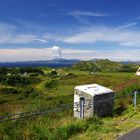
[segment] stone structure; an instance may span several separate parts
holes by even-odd
[[[91,84],[89,85],[85,85],[77,86],[75,87],[74,98],[74,116],[80,118],[92,117],[94,113],[95,114],[98,116],[104,116],[111,115],[112,113],[114,100],[113,102],[114,92],[114,91],[110,89],[97,84]]]

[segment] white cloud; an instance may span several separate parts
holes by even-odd
[[[16,48],[14,49],[0,49],[0,62],[11,61],[24,61],[33,60],[31,61],[38,60],[42,60],[51,59],[53,54],[52,53],[51,49],[46,49],[48,48],[44,49],[30,48]]]
[[[51,49],[53,54],[52,58],[53,56],[54,59],[61,58],[62,54],[62,51],[60,47],[58,46],[53,46]]]
[[[67,49],[63,49],[62,52],[62,58],[71,59],[75,59],[88,60],[96,58],[105,59],[107,59],[105,58],[118,61],[121,60],[140,60],[139,53],[140,55],[140,50],[134,50],[136,51],[128,50],[129,51],[123,50],[105,51],[100,52],[102,51],[90,50],[85,50]],[[27,61],[44,60],[49,60],[55,58],[53,57],[54,53],[52,52],[52,48],[44,48],[40,49],[34,48],[22,48],[18,49],[14,48],[16,49],[0,49],[0,62],[11,61]]]
[[[130,46],[136,46],[140,47],[140,31],[138,30],[131,30],[121,29],[117,27],[116,28],[101,26],[94,26],[96,27],[92,27],[85,29],[85,30],[71,36],[65,38],[63,41],[67,43],[80,44],[81,43],[89,44],[101,41],[104,42],[113,42],[121,45]],[[124,27],[122,28],[125,28],[133,25],[135,24],[130,24],[132,25],[128,25]]]
[[[119,27],[118,29],[124,29],[134,26],[138,24],[137,22],[131,22],[133,23],[128,23]]]
[[[92,23],[86,18],[84,17],[104,17],[109,16],[109,15],[102,13],[98,12],[86,11],[81,11],[75,10],[77,11],[72,11],[67,14],[71,16],[72,16],[77,19],[80,23],[80,24],[84,24],[89,25]]]
[[[33,43],[46,43],[49,41],[46,39],[42,37],[44,36],[41,36],[29,33],[21,33],[19,32],[17,27],[13,25],[4,23],[0,23],[0,44],[9,44],[7,43],[14,44],[18,44]]]
[[[128,60],[133,60],[135,61],[140,60],[139,53],[140,55],[140,50],[134,50],[136,51],[129,50],[125,51],[127,50],[118,50],[110,51],[112,50],[108,51],[104,51],[88,50],[64,50],[63,58],[64,56],[64,58],[73,59],[71,58],[75,59],[88,60],[96,58],[103,59],[108,59],[117,61]]]
[[[129,27],[132,27],[138,24],[137,22],[133,22],[121,26],[115,27],[101,26],[103,25],[97,26],[93,26],[85,28],[79,27],[71,29],[70,35],[67,34],[69,33],[63,33],[63,35],[58,35],[58,32],[57,34],[44,32],[39,35],[36,33],[31,33],[21,32],[19,31],[19,27],[14,25],[4,23],[0,23],[0,44],[19,44],[38,43],[48,43],[49,41],[56,42],[63,42],[71,44],[71,43],[74,44],[93,44],[97,42],[111,42],[116,43],[120,45],[127,46],[135,46],[140,47],[140,31],[139,29],[135,30]],[[92,15],[93,13],[92,14],[90,13],[89,15]],[[79,15],[80,13],[79,11],[79,13],[77,12]],[[37,26],[38,28],[40,27],[38,26]]]
[[[69,13],[70,15],[75,16],[87,16],[100,17],[108,16],[108,15],[101,13],[97,12],[83,11],[73,11]]]
[[[42,33],[39,35],[36,33],[29,33],[19,32],[19,30],[18,26],[13,25],[4,23],[0,23],[0,44],[19,44],[38,43],[48,43],[49,41],[52,42],[58,42],[70,44],[93,44],[97,42],[109,42],[117,44],[122,46],[126,46],[133,47],[133,46],[140,47],[140,31],[137,27],[137,30],[133,29],[135,28],[129,28],[138,24],[137,22],[133,22],[120,26],[116,27],[102,26],[104,25],[97,26],[93,26],[85,28],[79,27],[74,27],[73,29],[71,28],[70,36],[69,33],[63,33],[63,35],[59,35],[54,33],[50,33],[50,34],[46,32]],[[94,15],[94,13],[82,13],[84,16],[84,14]],[[78,11],[74,13],[76,13],[80,15],[80,11],[79,13]],[[38,26],[37,26],[38,28],[40,27]]]
[[[12,35],[14,34],[2,34],[4,35],[0,35],[0,44],[9,44],[7,43],[14,44],[20,44],[35,43],[46,43],[49,41],[47,40],[42,38],[36,35],[28,34]]]
[[[19,44],[34,43],[47,43],[48,41],[37,36],[36,35],[28,34],[15,35],[9,34],[5,35],[7,34],[3,35],[5,34],[1,35],[0,36],[0,44],[8,44],[6,43],[15,44]]]

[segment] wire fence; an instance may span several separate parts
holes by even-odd
[[[30,118],[28,117],[33,117],[41,115],[48,115],[52,113],[64,111],[67,110],[65,111],[72,109],[76,106],[82,106],[80,102],[68,102],[70,103],[63,104],[56,107],[57,108],[48,109],[44,110],[46,109],[41,110],[40,108],[40,110],[32,111],[17,113],[13,114],[7,113],[6,115],[2,116],[0,116],[0,123],[4,122],[17,120],[21,119]],[[134,105],[134,109],[136,112],[137,98],[137,94],[140,92],[136,91],[133,91],[135,92],[125,95],[119,96],[115,96],[111,98],[106,98],[93,101],[90,105],[90,107],[93,106],[98,103],[99,104],[101,104],[111,100],[114,101],[118,99],[123,99],[127,97],[132,97],[132,101]],[[87,104],[83,104],[84,106]],[[83,111],[82,109],[81,111]]]

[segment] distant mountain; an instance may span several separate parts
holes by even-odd
[[[72,68],[75,69],[81,70],[85,71],[83,70],[94,72],[100,71],[103,72],[136,72],[136,70],[137,70],[139,66],[136,62],[132,63],[128,62],[119,62],[111,61],[107,59],[94,59],[90,61],[80,61],[80,62],[73,65]]]
[[[81,61],[80,60],[74,59],[54,59],[52,60],[44,60],[34,61],[30,61],[14,62],[0,62],[0,67],[33,67],[42,66],[55,67],[53,68],[58,67],[67,67],[72,66],[72,65],[77,63]]]
[[[133,64],[137,62],[133,61],[122,61],[119,63],[126,64]]]
[[[126,64],[140,64],[140,61],[122,61],[119,63]]]
[[[54,68],[61,67],[71,67],[72,65],[72,68],[81,70],[98,71],[102,71],[107,72],[111,71],[112,72],[123,71],[127,71],[129,68],[129,71],[136,71],[138,68],[140,63],[139,61],[135,62],[131,61],[123,61],[119,62],[111,61],[107,59],[93,59],[89,61],[83,61],[76,59],[54,59],[52,60],[47,60],[31,61],[13,62],[0,62],[0,67],[30,67],[45,66]],[[128,66],[123,66],[126,65]]]

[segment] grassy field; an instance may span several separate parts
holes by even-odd
[[[8,140],[15,139],[23,139],[47,140],[45,139],[54,140],[65,140],[69,139],[72,140],[79,139],[84,139],[88,140],[93,139],[98,140],[111,140],[127,132],[136,127],[140,126],[137,120],[140,120],[140,106],[137,107],[137,111],[135,114],[131,100],[132,99],[116,100],[113,116],[104,118],[98,118],[95,116],[92,118],[81,120],[77,119],[73,117],[73,109],[66,110],[62,112],[53,113],[48,116],[44,116],[32,117],[31,118],[2,123],[0,125],[0,139]],[[47,109],[54,108],[60,105],[74,101],[73,100],[73,90],[75,86],[85,84],[97,83],[110,88],[114,90],[116,94],[123,94],[131,92],[134,88],[140,88],[140,78],[135,76],[134,73],[97,73],[93,75],[86,71],[81,71],[64,68],[65,69],[60,68],[56,70],[58,75],[58,76],[52,78],[46,74],[51,73],[51,69],[45,68],[40,68],[44,71],[45,75],[40,75],[37,77],[41,80],[29,86],[36,90],[38,94],[37,96],[32,96],[24,97],[23,93],[15,94],[0,94],[0,98],[1,102],[0,107],[0,115],[4,115],[8,113],[18,113],[26,111],[36,110],[41,109]],[[120,105],[124,106],[125,109],[118,114],[115,109]],[[9,86],[1,83],[0,88]],[[22,89],[27,88],[18,86],[15,88]],[[6,102],[2,102],[3,99]]]

